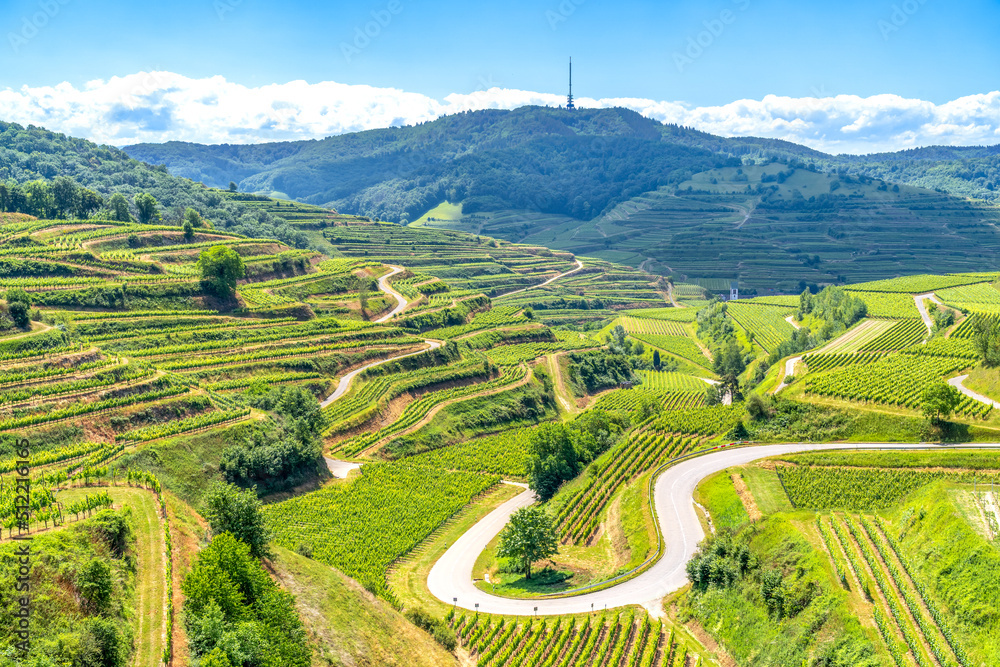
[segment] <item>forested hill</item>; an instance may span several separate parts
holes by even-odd
[[[187,143],[143,144],[124,148],[131,156],[155,164],[164,164],[175,174],[220,187],[235,179],[243,191],[283,194],[291,198],[391,220],[414,219],[443,200],[463,201],[466,212],[514,208],[565,214],[582,220],[591,218],[640,193],[684,181],[694,173],[737,163],[732,156],[822,158],[823,154],[786,142],[755,138],[726,139],[676,126],[664,125],[627,109],[584,109],[573,112],[545,107],[525,107],[510,111],[492,110],[461,113],[411,127],[380,129],[332,137],[323,140],[243,146],[224,145],[208,146]]]
[[[156,201],[151,214],[163,223],[181,225],[187,208],[192,208],[215,225],[243,235],[261,238],[275,238],[297,247],[307,247],[308,239],[283,218],[253,206],[248,195],[233,195],[211,189],[200,183],[173,175],[163,166],[155,167],[132,158],[121,150],[31,126],[26,127],[0,121],[0,211],[27,213],[42,218],[82,218],[105,215],[112,195],[121,194],[129,202],[131,218],[141,218],[134,203],[137,195],[151,195]],[[80,198],[83,188],[89,191],[87,204],[83,206]]]
[[[686,181],[693,174],[747,159],[808,164],[824,171],[835,171],[991,200],[995,189],[1000,193],[1000,171],[996,148],[935,148],[868,156],[834,156],[786,141],[748,137],[725,138],[674,125],[666,125],[624,108],[567,110],[543,107],[524,107],[513,110],[484,110],[448,116],[414,126],[379,129],[331,137],[322,140],[245,145],[204,145],[178,142],[133,145],[123,149],[138,160],[167,166],[172,173],[220,188],[236,180],[242,191],[270,194],[395,221],[414,219],[444,200],[463,202],[466,213],[490,210],[525,209],[588,220],[641,193]]]

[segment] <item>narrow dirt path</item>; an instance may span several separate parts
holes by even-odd
[[[342,479],[346,478],[352,470],[362,467],[358,463],[339,460],[324,456],[325,463],[332,474],[335,478]]]
[[[321,403],[320,407],[325,408],[346,394],[354,380],[358,375],[368,369],[393,361],[417,355],[418,354],[441,347],[443,343],[440,341],[429,339],[424,340],[429,346],[417,351],[397,356],[390,357],[366,364],[346,374],[340,379],[334,392]]]
[[[802,329],[802,325],[798,324],[795,320],[794,315],[790,315],[784,319],[793,327],[798,330],[798,329]]]
[[[394,297],[397,302],[395,308],[386,315],[376,320],[375,323],[384,323],[391,319],[404,310],[407,306],[408,302],[403,296],[389,285],[388,280],[406,269],[398,266],[388,265],[392,269],[389,273],[379,278],[378,283],[379,288],[388,295]]]
[[[325,408],[346,394],[352,384],[355,377],[370,368],[396,360],[405,358],[441,347],[443,342],[431,339],[423,339],[428,347],[417,351],[380,360],[364,365],[346,374],[340,379],[334,392],[321,402],[321,408]],[[378,319],[375,323],[384,323],[405,309],[409,304],[405,297],[391,287],[388,282],[390,278],[404,271],[403,267],[388,265],[392,270],[378,280],[378,287],[388,295],[394,297],[397,301],[396,307],[388,314]]]
[[[449,399],[435,405],[417,422],[399,432],[394,433],[383,438],[357,454],[358,457],[364,457],[373,453],[393,439],[405,436],[413,433],[429,423],[442,409],[456,403],[492,395],[512,390],[525,385],[533,379],[533,373],[529,367],[525,376],[515,383],[480,392],[470,394]]]
[[[40,322],[32,322],[32,330],[0,339],[0,341],[5,342],[30,336],[42,334],[53,329],[53,326]]]
[[[786,361],[784,369],[784,374],[782,375],[781,382],[772,393],[776,394],[789,385],[787,379],[794,376],[796,365],[802,360],[802,356],[797,356]]]
[[[549,369],[552,374],[554,379],[556,396],[559,403],[566,411],[570,415],[574,415],[580,412],[567,387],[559,365],[559,353],[547,355]]]
[[[678,303],[675,297],[673,283],[667,281],[667,288],[668,286],[667,292],[668,298],[673,307],[678,308],[684,308],[688,306]]]

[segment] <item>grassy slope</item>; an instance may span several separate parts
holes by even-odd
[[[238,424],[231,427],[210,430],[193,435],[182,435],[146,444],[127,461],[123,467],[132,466],[150,471],[154,474],[183,501],[193,506],[198,506],[202,495],[212,481],[219,477],[218,466],[222,451],[229,445],[230,438],[237,437],[247,424]]]
[[[166,621],[166,583],[162,575],[164,571],[164,550],[163,529],[155,496],[147,490],[127,487],[110,487],[104,488],[85,487],[70,489],[60,492],[59,499],[65,506],[101,491],[107,491],[117,507],[128,505],[132,508],[135,528],[138,568],[135,591],[136,602],[135,639],[136,652],[133,665],[137,667],[156,667],[160,665]],[[74,526],[78,523],[71,518],[65,526]]]
[[[715,636],[739,664],[770,665],[797,664],[808,656],[839,656],[839,660],[863,660],[867,651],[874,651],[873,634],[864,630],[851,612],[847,593],[840,588],[826,564],[826,557],[802,528],[801,513],[770,515],[748,529],[748,516],[730,478],[734,472],[747,472],[748,467],[719,472],[702,482],[696,491],[696,499],[709,510],[716,528],[749,531],[751,551],[759,558],[764,570],[776,567],[783,571],[786,593],[790,599],[813,591],[812,601],[794,617],[777,620],[762,604],[758,583],[747,579],[730,588],[713,588],[701,595],[690,594],[684,604],[698,621]],[[828,664],[852,664],[847,661]]]
[[[1000,368],[996,369],[991,369],[980,366],[969,372],[969,376],[963,383],[966,387],[972,390],[995,400],[1000,400]]]
[[[358,584],[333,568],[276,546],[276,557],[272,562],[275,574],[284,587],[295,595],[299,612],[308,627],[316,648],[315,664],[325,664],[432,667],[457,664],[456,659],[439,645],[425,632],[415,627],[390,605],[368,593]]]
[[[1000,552],[979,535],[963,520],[946,483],[937,483],[915,492],[903,505],[891,514],[891,522],[906,554],[918,570],[917,574],[930,589],[934,598],[945,605],[945,610],[959,634],[960,641],[977,664],[993,664],[1000,653],[1000,621],[995,602],[1000,596]]]

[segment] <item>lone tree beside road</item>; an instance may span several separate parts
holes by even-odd
[[[534,562],[553,556],[558,552],[557,540],[551,520],[546,511],[539,506],[522,508],[512,514],[510,520],[501,533],[496,553],[498,557],[511,559],[517,562],[527,578],[531,579],[531,567]]]
[[[938,424],[947,419],[959,404],[962,399],[960,392],[952,386],[942,382],[929,386],[924,390],[922,404],[923,414],[934,424]]]

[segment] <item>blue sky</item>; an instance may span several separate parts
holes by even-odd
[[[4,0],[0,5],[0,118],[89,133],[95,139],[117,143],[163,137],[210,141],[226,139],[175,119],[200,116],[191,93],[184,111],[174,93],[183,88],[206,90],[222,80],[279,108],[295,104],[294,94],[315,106],[337,94],[336,122],[307,122],[302,115],[238,120],[219,115],[217,122],[245,122],[240,130],[248,141],[314,136],[388,124],[416,122],[457,109],[535,103],[556,104],[565,92],[566,58],[575,58],[575,93],[595,105],[623,104],[665,121],[687,122],[721,134],[755,133],[801,141],[826,149],[862,150],[883,135],[859,134],[853,123],[893,127],[876,149],[929,143],[1000,142],[1000,97],[955,102],[1000,89],[1000,3],[994,0],[842,0],[835,2],[772,0],[647,1],[631,0],[509,0],[487,3],[419,0],[363,0],[352,2],[205,0],[140,3],[117,0]],[[833,121],[802,131],[817,112],[815,104],[769,104],[764,111],[741,103],[765,100],[769,95],[799,100],[850,95],[862,100],[820,104]],[[137,87],[130,76],[153,71],[169,73]],[[89,81],[113,81],[126,76],[119,84],[85,95]],[[287,88],[293,80],[315,85],[311,90]],[[160,118],[159,126],[128,121],[145,117]],[[321,82],[349,85],[332,94]],[[955,128],[939,138],[933,123]],[[283,92],[261,92],[273,84],[287,86]],[[870,101],[876,95],[895,95],[898,100]],[[99,119],[86,108],[106,106]],[[317,107],[314,115],[335,115],[326,107]],[[362,114],[364,105],[377,105],[377,113]],[[937,105],[952,105],[946,113],[936,113]],[[448,96],[465,96],[457,107]],[[66,82],[71,90],[47,88]]]
[[[13,88],[70,82],[75,84],[151,69],[167,70],[193,77],[223,75],[230,81],[253,85],[303,79],[401,88],[435,97],[477,90],[485,80],[504,87],[562,93],[565,57],[572,54],[577,62],[577,91],[592,97],[643,97],[708,105],[773,94],[801,97],[820,91],[861,95],[892,93],[939,103],[965,95],[993,90],[1000,63],[1000,2],[983,0],[837,1],[717,0],[693,2],[577,0],[506,0],[502,2],[395,0],[398,13],[389,12],[390,1],[323,2],[243,0],[183,0],[143,3],[116,0],[5,0],[0,7],[0,22],[7,42],[0,51],[0,86]],[[372,11],[392,18],[360,53],[348,60],[341,52],[343,43],[353,46],[355,31],[373,20]],[[48,5],[50,16],[35,36],[15,54],[9,38]],[[705,47],[697,58],[679,70],[675,61],[700,34]],[[883,31],[879,20],[899,30]],[[731,12],[729,24],[722,22],[723,11]]]

